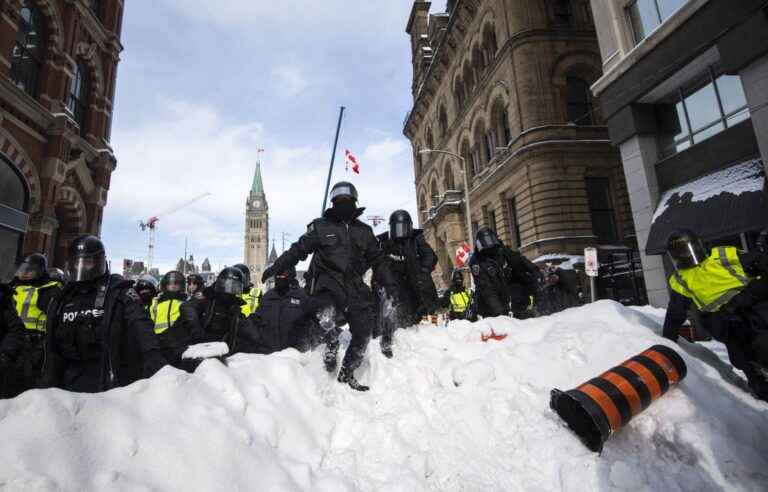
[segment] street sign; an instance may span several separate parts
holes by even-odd
[[[585,272],[587,276],[594,277],[598,277],[599,264],[598,259],[597,252],[596,248],[589,247],[584,249],[585,263]]]
[[[471,254],[471,250],[469,246],[464,242],[456,251],[455,263],[457,268],[463,268],[469,261]]]

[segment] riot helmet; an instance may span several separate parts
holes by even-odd
[[[97,279],[107,274],[108,270],[104,246],[100,239],[94,236],[88,235],[84,235],[79,237],[72,242],[69,249],[68,268],[71,282],[85,282]]]
[[[452,276],[452,282],[453,286],[460,288],[463,287],[464,280],[462,272],[457,269],[453,271]]]
[[[43,254],[37,253],[33,253],[24,258],[17,269],[15,276],[18,279],[22,281],[32,281],[40,279],[47,276],[47,259]]]
[[[53,280],[59,281],[63,284],[69,283],[69,278],[66,272],[62,269],[53,267],[48,269],[48,276]]]
[[[335,184],[332,188],[330,194],[330,199],[332,203],[341,198],[345,198],[350,199],[357,203],[358,199],[358,193],[355,187],[351,182],[342,181]]]
[[[147,274],[140,276],[134,285],[134,289],[139,295],[145,305],[149,305],[158,292],[158,282],[155,277]]]
[[[760,253],[764,254],[768,254],[768,227],[759,233],[756,243],[756,248]]]
[[[667,253],[672,260],[677,269],[685,269],[700,265],[708,256],[701,240],[696,233],[689,229],[678,229],[668,236],[667,247]]]
[[[397,210],[391,214],[389,222],[390,230],[390,237],[393,239],[401,239],[411,237],[413,230],[413,225],[411,217],[407,211],[403,210]]]
[[[168,293],[181,293],[186,291],[186,280],[183,274],[177,271],[168,271],[162,278],[160,284],[160,291]]]
[[[244,284],[244,288],[248,288],[251,284],[250,277],[250,271],[248,267],[244,264],[240,263],[242,264],[236,264],[232,267],[237,269],[242,273]]]
[[[475,245],[478,252],[484,251],[495,247],[501,244],[495,232],[491,228],[484,226],[477,231]]]
[[[233,267],[227,267],[222,270],[218,276],[214,286],[214,290],[216,293],[227,294],[238,296],[243,293],[245,284],[242,272],[238,269]]]
[[[297,274],[295,268],[296,267],[288,267],[276,272],[274,279],[275,279],[275,289],[279,292],[283,293],[289,289],[291,285],[295,282]]]

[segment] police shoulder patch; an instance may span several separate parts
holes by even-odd
[[[141,302],[141,298],[137,292],[133,287],[132,287],[125,290],[125,295],[126,297],[134,302]]]

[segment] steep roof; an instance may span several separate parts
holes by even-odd
[[[264,191],[261,173],[260,165],[260,161],[257,161],[251,189],[251,195],[263,195]]]
[[[273,242],[270,254],[268,260],[268,264],[273,264],[278,258],[278,256],[276,252],[274,241]]]

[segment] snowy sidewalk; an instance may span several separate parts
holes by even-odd
[[[768,407],[722,379],[717,369],[678,349],[688,365],[688,378],[609,440],[601,457],[589,451],[548,407],[551,388],[570,389],[657,343],[673,345],[654,334],[659,330],[659,314],[604,301],[545,318],[523,321],[501,318],[474,323],[454,322],[448,328],[425,325],[397,333],[392,361],[378,354],[378,342],[372,342],[367,362],[358,372],[360,381],[373,387],[369,393],[357,393],[337,383],[322,370],[321,353],[301,354],[292,350],[269,356],[237,355],[227,368],[215,361],[205,362],[193,376],[167,368],[150,380],[101,395],[73,395],[57,390],[33,391],[0,404],[0,490],[360,490],[381,491],[448,490],[697,490],[768,490]],[[479,341],[491,329],[509,335],[504,341]]]

